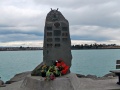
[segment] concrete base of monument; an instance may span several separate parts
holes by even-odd
[[[75,74],[71,73],[60,77],[58,77],[54,80],[49,81],[45,81],[43,77],[37,76],[28,76],[26,77],[21,85],[19,90],[79,90],[79,82],[78,78]]]

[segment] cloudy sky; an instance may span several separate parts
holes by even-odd
[[[43,40],[44,29],[45,19],[47,14],[50,10],[50,8],[56,9],[59,8],[59,10],[65,17],[69,22],[70,26],[70,32],[71,36],[72,44],[85,44],[85,43],[89,44],[93,43],[118,44],[120,45],[120,0],[0,0],[0,46],[42,46]]]

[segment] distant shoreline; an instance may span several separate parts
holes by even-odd
[[[86,44],[76,45],[71,45],[71,50],[98,50],[111,49],[120,49],[120,45],[112,44],[107,44],[109,45],[105,44],[100,44],[94,43],[96,44],[89,44],[91,45]],[[28,51],[39,50],[43,50],[43,47],[23,47],[25,46],[16,47],[12,46],[14,47],[0,47],[0,51]],[[51,46],[51,48],[52,48],[52,47]]]
[[[73,50],[101,50],[112,49],[120,49],[120,48],[100,48],[98,49],[70,49]]]
[[[0,47],[0,51],[30,51],[43,50],[43,48],[41,47]],[[74,49],[76,48],[71,48],[71,50],[100,50],[113,49],[120,49],[120,48],[91,48],[87,49],[89,48],[77,49],[78,48]]]
[[[0,47],[0,51],[25,51],[38,50],[43,50],[43,48],[41,47]]]

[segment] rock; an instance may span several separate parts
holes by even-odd
[[[12,81],[8,80],[10,81],[6,81],[5,84],[10,84],[15,82],[16,81]]]
[[[45,81],[43,77],[37,76],[32,77],[34,76],[27,76],[24,80],[22,84],[23,85],[21,85],[19,90],[80,90],[79,87],[79,80],[77,76],[75,74],[71,73],[63,76],[59,77],[58,76],[55,80],[49,81]]]
[[[31,73],[32,76],[40,76],[40,71],[41,67],[44,63],[43,62],[37,66]]]
[[[4,83],[1,79],[0,81],[0,85],[3,85]]]
[[[89,74],[85,77],[88,78],[96,79],[98,77],[95,75],[91,75]]]
[[[75,74],[78,76],[76,77],[83,78],[87,76],[81,74]]]
[[[115,73],[109,73],[103,76],[104,77],[116,77]]]
[[[11,83],[23,80],[25,77],[31,74],[31,71],[26,71],[28,72],[25,72],[17,74],[12,78],[8,81],[6,81],[6,84],[11,84]]]
[[[1,79],[0,81],[0,87],[4,87],[5,85],[3,81]]]

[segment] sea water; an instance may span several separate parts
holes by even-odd
[[[73,58],[72,61],[71,72],[81,74],[87,75],[88,74],[96,75],[101,77],[102,76],[108,73],[109,73],[110,70],[114,70],[116,65],[116,60],[119,59],[120,59],[120,49],[101,49],[99,50],[72,50],[72,54]],[[43,51],[41,50],[37,50],[39,51],[1,51],[0,54],[0,76],[2,80],[6,81],[13,77],[15,74],[27,71],[32,71],[36,66],[42,62],[43,58]]]

